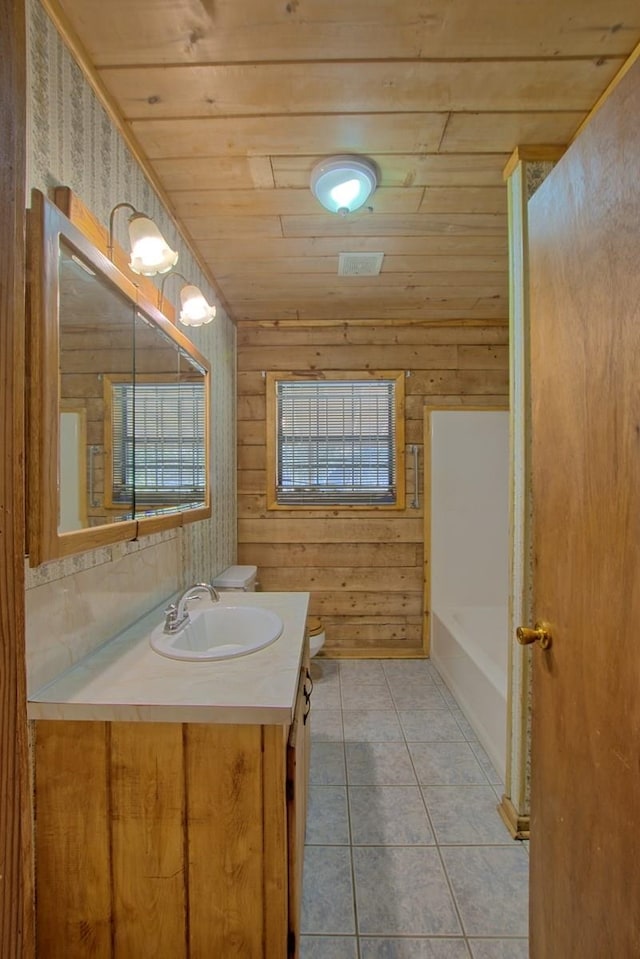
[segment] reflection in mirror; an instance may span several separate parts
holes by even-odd
[[[206,503],[207,489],[206,479],[208,471],[207,453],[208,409],[206,385],[206,372],[188,352],[179,348],[179,380],[181,419],[179,424],[181,476],[180,481],[186,494],[188,493],[193,508],[201,508]]]
[[[60,451],[59,462],[59,511],[58,532],[66,532],[83,528],[88,525],[87,508],[87,491],[86,460],[87,454],[86,425],[86,411],[84,407],[75,407],[61,402],[59,447]],[[91,470],[91,459],[88,466]]]
[[[171,339],[163,333],[139,310],[135,325],[136,377],[110,377],[105,380],[105,405],[111,412],[104,425],[108,434],[104,444],[110,451],[107,471],[110,500],[114,507],[133,498],[135,517],[145,517],[203,507],[206,502],[205,448],[206,402],[205,371]]]
[[[210,516],[208,441],[209,364],[196,348],[82,232],[38,191],[33,191],[29,214],[28,361],[28,548],[30,565],[171,528]]]
[[[61,237],[59,247],[59,314],[60,318],[59,391],[61,405],[60,442],[58,466],[59,476],[59,508],[58,529],[59,533],[120,521],[133,516],[133,497],[131,492],[119,501],[116,510],[105,494],[104,401],[103,377],[132,372],[134,359],[134,304]],[[84,436],[73,445],[70,438],[71,420],[64,410],[74,410],[84,421]],[[77,469],[84,473],[84,477],[75,483],[77,459]]]

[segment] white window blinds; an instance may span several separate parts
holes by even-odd
[[[276,496],[278,504],[303,505],[335,504],[360,505],[394,504],[396,500],[396,404],[394,380],[373,379],[360,381],[348,380],[324,381],[276,381],[277,452]]]
[[[204,392],[200,383],[136,383],[114,383],[112,395],[113,487],[113,502],[132,504],[134,495],[137,505],[168,505],[192,501],[202,502],[205,492],[204,432],[205,426]]]

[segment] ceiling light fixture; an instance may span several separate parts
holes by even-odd
[[[179,314],[179,321],[186,326],[197,327],[211,322],[216,315],[216,305],[210,306],[199,288],[189,283],[185,275],[178,271],[172,271],[163,276],[158,295],[158,306],[161,307],[165,283],[171,277],[181,277],[187,284],[180,289],[180,297],[182,308]]]
[[[378,182],[377,169],[373,162],[366,158],[345,155],[328,158],[317,163],[311,172],[310,187],[313,194],[324,207],[331,212],[345,215],[363,206],[375,190]]]
[[[131,249],[131,256],[128,269],[137,274],[151,276],[169,271],[176,263],[178,259],[178,252],[172,250],[151,218],[140,212],[131,204],[127,202],[123,202],[116,205],[111,212],[109,222],[109,233],[108,252],[109,258],[113,261],[113,230],[115,213],[120,209],[127,208],[133,211],[128,220],[128,226]]]

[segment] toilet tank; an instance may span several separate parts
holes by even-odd
[[[227,568],[212,580],[212,585],[218,590],[222,590],[255,591],[256,587],[257,573],[257,567],[249,565],[235,565]]]

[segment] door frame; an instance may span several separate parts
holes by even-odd
[[[0,248],[4,252],[0,262],[0,425],[4,455],[0,476],[0,667],[3,678],[0,688],[0,858],[2,878],[0,882],[0,959],[30,959],[34,954],[31,819],[27,734],[25,656],[25,582],[24,563],[25,541],[25,432],[24,428],[25,358],[25,334],[26,110],[27,97],[25,4],[20,0],[0,0],[4,30],[0,32]]]
[[[507,757],[504,795],[498,808],[503,821],[514,839],[528,839],[530,822],[530,761],[531,651],[515,644],[516,627],[531,621],[533,602],[531,455],[530,334],[528,252],[528,199],[566,151],[564,146],[530,145],[516,147],[502,173],[507,187],[509,254],[509,294],[510,525],[511,553],[510,557],[509,622],[510,634],[508,672]]]

